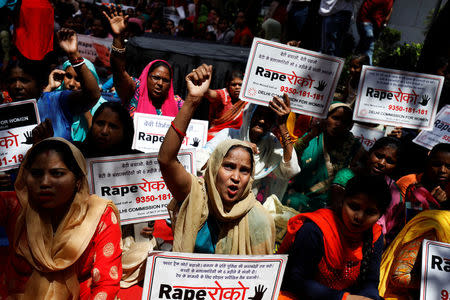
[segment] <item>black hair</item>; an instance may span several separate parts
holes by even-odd
[[[430,152],[427,158],[427,162],[429,162],[431,158],[435,156],[438,153],[450,153],[450,144],[446,143],[439,143],[434,146]]]
[[[123,128],[123,139],[121,143],[114,148],[114,152],[119,154],[129,154],[131,150],[134,133],[134,126],[133,121],[128,112],[120,103],[116,102],[105,102],[98,108],[94,114],[92,120],[93,124],[96,120],[105,109],[108,108],[117,114],[122,124]],[[86,141],[87,141],[89,147],[93,147],[92,126],[87,135]],[[95,151],[95,149],[88,149],[88,151]]]
[[[17,68],[21,69],[24,73],[32,77],[37,83],[39,87],[43,87],[46,81],[46,73],[47,67],[40,61],[35,61],[29,60],[25,58],[21,58],[14,61],[9,64],[6,69],[4,73],[5,77],[3,82],[8,82],[8,79],[11,75],[12,71]]]
[[[251,169],[253,170],[254,165],[254,161],[253,150],[249,147],[248,147],[241,145],[232,145],[227,152],[224,157],[225,157],[233,150],[237,148],[241,148],[246,150],[250,155]]]
[[[73,155],[72,151],[68,145],[61,141],[48,139],[37,144],[32,148],[28,154],[27,162],[24,167],[27,169],[30,169],[37,156],[42,153],[46,151],[52,150],[56,152],[61,156],[62,160],[67,167],[75,176],[77,180],[81,179],[84,175],[75,158]]]
[[[149,74],[155,70],[156,68],[161,67],[161,66],[166,68],[169,72],[170,76],[170,80],[172,80],[172,70],[169,64],[163,61],[158,61],[154,63],[153,63],[149,69]]]
[[[227,74],[226,79],[226,84],[228,85],[233,79],[238,78],[242,80],[243,80],[244,75],[243,72],[236,70],[233,71]]]
[[[363,194],[367,195],[370,201],[374,201],[381,215],[385,213],[391,201],[391,193],[384,176],[374,175],[359,175],[361,176],[356,176],[349,180],[346,186],[345,196],[347,197],[354,196],[358,194]],[[372,258],[373,250],[372,244],[373,236],[372,228],[363,233],[363,246],[362,248],[363,256],[360,267],[360,273],[358,277],[358,281],[361,285],[366,279],[370,262]]]
[[[369,153],[371,153],[376,150],[378,150],[382,148],[389,147],[394,149],[397,151],[397,155],[402,149],[402,144],[400,140],[396,138],[392,137],[383,137],[379,139],[378,139],[371,148],[370,147]]]

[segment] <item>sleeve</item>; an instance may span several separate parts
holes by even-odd
[[[355,176],[354,172],[349,168],[345,168],[340,170],[336,173],[336,174],[333,180],[332,184],[340,186],[344,188],[345,190],[346,185],[349,180]]]
[[[60,92],[59,98],[57,103],[59,104],[61,112],[65,116],[66,120],[71,121],[72,121],[73,117],[73,115],[69,107],[69,96],[71,93],[71,91],[65,90],[64,90]]]
[[[212,98],[208,97],[208,100],[212,103],[216,105],[218,105],[225,106],[227,103],[227,97],[226,93],[227,93],[225,89],[217,89],[219,90],[214,90],[217,94],[217,98]]]
[[[281,161],[277,168],[275,170],[275,175],[283,179],[290,179],[296,175],[300,173],[301,169],[298,162],[297,152],[293,149],[291,157],[292,158],[288,161],[284,161],[283,153],[283,149],[281,147]]]
[[[324,299],[331,299],[340,300],[347,294],[343,291],[335,290],[327,287],[316,281],[314,277],[317,272],[317,267],[324,255],[323,234],[317,225],[312,222],[306,222],[297,233],[289,257],[290,264],[291,266],[287,275],[289,279],[295,286],[295,293],[303,298],[315,300]]]
[[[121,262],[122,252],[120,244],[121,238],[121,232],[118,220],[115,214],[111,208],[107,208],[100,222],[99,221],[98,233],[94,240],[95,246],[95,254],[94,261],[91,272],[92,280],[91,290],[89,299],[101,299],[114,300],[120,288],[120,282],[122,275],[122,266]]]
[[[380,267],[383,251],[384,241],[382,233],[376,242],[375,241],[372,258],[373,257],[370,263],[366,279],[362,285],[357,293],[358,295],[366,297],[373,299],[380,299],[378,288],[380,275]]]

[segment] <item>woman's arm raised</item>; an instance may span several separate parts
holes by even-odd
[[[182,202],[190,192],[191,186],[191,178],[189,174],[180,163],[177,159],[177,155],[190,121],[197,107],[200,103],[205,93],[208,89],[210,84],[212,71],[212,66],[208,66],[203,64],[186,76],[188,94],[184,103],[173,122],[171,127],[169,128],[159,151],[158,160],[162,174],[167,186],[174,198]]]

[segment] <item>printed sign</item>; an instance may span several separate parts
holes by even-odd
[[[444,77],[433,75],[400,71],[370,66],[363,66],[356,101],[353,118],[356,121],[428,130],[432,128],[444,80]]]
[[[279,96],[285,93],[290,97],[292,111],[299,113],[321,118],[326,117],[344,63],[343,59],[311,51],[261,39],[255,37],[251,49],[240,94],[240,98],[245,101],[267,106],[275,94]]]
[[[5,171],[19,167],[19,166],[28,150],[32,145],[32,131],[40,121],[36,101],[34,100],[28,100],[0,105],[0,171]]]
[[[110,67],[110,51],[112,43],[112,38],[99,38],[87,35],[78,34],[78,49],[81,56],[89,60],[94,63],[98,59],[104,67]]]
[[[119,210],[122,225],[169,218],[169,215],[166,207],[172,199],[172,195],[168,189],[162,177],[157,159],[157,153],[147,154],[143,154],[115,156],[87,159],[88,171],[88,177],[90,192],[104,198],[112,200]],[[193,173],[195,169],[195,165],[194,150],[184,150],[177,155],[180,162],[189,173]]]
[[[359,124],[355,123],[352,128],[351,131],[355,137],[359,139],[362,145],[367,152],[372,146],[373,146],[376,141],[384,136],[385,132],[381,130],[376,129]]]
[[[413,142],[430,150],[438,143],[450,143],[450,105],[445,105],[439,112],[436,117],[434,124],[433,131],[422,131],[413,141]]]
[[[287,260],[287,255],[244,256],[232,255],[204,254],[195,254],[164,252],[153,252],[148,256],[142,298],[143,300],[168,299],[205,299],[218,300],[277,299]]]
[[[445,300],[449,299],[450,287],[450,244],[424,239],[422,245],[422,271],[420,293],[420,299],[423,300],[441,299]]]
[[[133,141],[132,148],[146,153],[159,151],[161,145],[174,117],[162,116],[139,113],[134,113],[134,125],[135,131]],[[201,120],[191,120],[190,124],[187,130],[186,135],[181,145],[181,149],[192,148],[201,148],[206,144],[207,140],[208,122]]]

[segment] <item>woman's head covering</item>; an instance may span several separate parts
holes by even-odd
[[[274,243],[274,221],[257,200],[251,190],[253,178],[250,179],[241,198],[235,203],[229,212],[224,209],[222,200],[219,194],[215,183],[218,172],[224,158],[232,146],[249,147],[245,142],[233,139],[220,143],[212,153],[207,165],[204,179],[192,176],[191,192],[179,207],[180,200],[174,199],[168,206],[173,221],[174,235],[174,243],[173,250],[180,252],[194,252],[197,234],[210,215],[220,223],[219,240],[216,245],[215,253],[234,254],[272,254]]]
[[[281,33],[282,30],[281,23],[274,19],[270,18],[267,19],[267,20],[263,22],[261,26],[265,33],[265,34],[264,38],[268,40],[273,41],[279,42],[280,41]]]
[[[350,105],[342,102],[334,101],[333,101],[329,108],[328,113],[329,114],[336,109],[341,107],[346,108],[351,111],[352,111],[352,109]]]
[[[157,62],[162,62],[166,64],[169,68],[169,72],[171,73],[171,78],[170,87],[166,98],[163,103],[161,107],[162,115],[167,116],[176,116],[178,112],[178,106],[176,101],[174,97],[173,82],[173,72],[168,62],[161,60],[154,60],[147,65],[142,72],[139,78],[140,83],[139,87],[137,91],[139,99],[137,108],[136,112],[143,113],[153,114],[157,114],[156,109],[153,105],[151,100],[148,95],[148,91],[147,82],[149,74],[149,71],[152,65]]]
[[[101,217],[107,207],[111,207],[119,219],[119,213],[112,202],[94,195],[90,196],[86,176],[86,162],[80,151],[74,146],[63,138],[49,138],[35,145],[28,151],[20,168],[15,185],[16,194],[22,208],[15,227],[14,246],[15,252],[24,257],[33,268],[33,272],[27,283],[24,298],[29,299],[33,298],[40,299],[77,299],[79,295],[79,283],[77,277],[77,271],[74,265],[87,248],[96,230]],[[82,176],[79,188],[68,211],[54,234],[50,215],[38,210],[29,200],[28,190],[26,182],[31,151],[41,143],[45,143],[50,140],[61,142],[69,148],[78,166],[82,172]]]
[[[97,82],[97,85],[100,85],[100,80],[95,68],[95,67],[92,62],[85,58],[84,57],[84,62],[86,66],[91,72],[95,78]],[[68,60],[64,62],[62,67],[64,71],[70,66],[72,66],[69,60]],[[64,86],[64,82],[63,80],[61,84],[57,89],[57,90],[61,90],[65,89]]]

